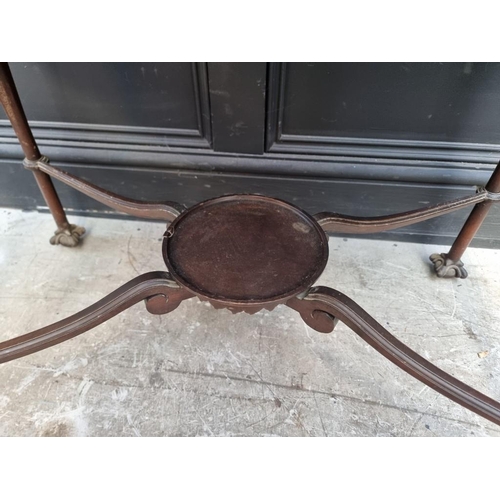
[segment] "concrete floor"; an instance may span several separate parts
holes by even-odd
[[[174,312],[165,316],[150,316],[142,303],[77,338],[32,355],[0,366],[0,436],[500,436],[500,428],[441,396],[398,369],[341,324],[331,335],[320,334],[306,327],[295,312],[283,306],[251,316],[217,309],[193,299],[185,302]],[[330,262],[319,283],[334,287],[350,296],[401,339],[432,362],[499,401],[500,280],[499,251],[470,248],[464,260],[471,277],[466,280],[441,280],[432,275],[427,255],[445,248],[425,245],[330,238]],[[88,229],[83,244],[74,250],[47,243],[54,229],[50,215],[0,209],[0,294],[1,340],[28,332],[77,312],[142,272],[165,269],[160,253],[163,224],[74,217],[70,220]]]

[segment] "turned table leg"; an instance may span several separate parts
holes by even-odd
[[[77,245],[85,229],[69,223],[51,179],[47,174],[36,169],[36,162],[46,158],[41,155],[27,120],[11,73],[7,63],[0,63],[0,102],[4,108],[7,115],[18,138],[26,158],[25,166],[33,171],[36,181],[47,205],[56,223],[57,227],[55,234],[50,240],[51,244],[60,244],[64,246],[73,247]]]
[[[487,199],[476,205],[473,209],[448,253],[438,253],[430,255],[430,260],[433,262],[437,276],[442,277],[453,277],[466,278],[468,274],[461,260],[460,260],[466,250],[485,219],[494,201],[493,199]],[[486,191],[491,194],[495,194],[500,193],[500,162],[495,169],[491,177],[486,186]]]

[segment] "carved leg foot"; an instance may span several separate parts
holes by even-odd
[[[405,371],[431,388],[459,404],[493,422],[500,426],[500,403],[479,392],[450,375],[434,365],[402,343],[350,298],[339,292],[325,287],[313,287],[305,297],[300,299],[296,297],[289,300],[286,304],[300,313],[302,318],[309,326],[322,332],[329,332],[333,330],[336,321],[340,320],[381,354]]]
[[[75,247],[78,245],[81,238],[85,232],[85,228],[70,223],[68,227],[56,230],[55,234],[51,237],[50,242],[53,245],[60,245],[68,247]]]
[[[0,343],[0,364],[44,349],[72,338],[85,332],[104,322],[142,300],[145,300],[147,310],[153,314],[165,314],[174,310],[183,300],[193,297],[193,294],[173,281],[167,272],[150,272],[133,279],[99,301],[78,313],[51,325],[21,336]]]
[[[430,256],[431,263],[433,261],[435,272],[438,277],[455,277],[463,279],[467,278],[468,274],[461,260],[455,261],[448,258],[448,254],[442,253],[435,253]]]

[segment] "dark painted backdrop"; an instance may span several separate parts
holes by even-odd
[[[208,198],[235,192],[266,194],[288,200],[313,213],[326,210],[368,216],[412,209],[470,193],[476,184],[484,184],[500,156],[500,64],[472,63],[405,63],[391,64],[295,63],[15,63],[11,65],[25,109],[43,153],[50,157],[53,164],[120,194],[146,200],[174,200],[190,205]],[[43,210],[43,201],[30,174],[19,165],[23,155],[4,114],[0,110],[0,206]],[[450,243],[468,214],[468,210],[375,237],[438,243]],[[107,208],[56,182],[65,207],[75,212],[110,215]],[[496,206],[475,240],[476,245],[500,247],[500,209]]]

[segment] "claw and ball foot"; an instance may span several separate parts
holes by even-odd
[[[467,278],[468,274],[466,270],[462,261],[460,260],[455,261],[449,258],[447,253],[434,253],[429,257],[431,261],[434,265],[434,269],[438,277],[455,277],[463,279]]]
[[[68,247],[76,247],[79,243],[81,238],[85,232],[85,228],[70,223],[67,227],[56,230],[54,236],[51,237],[50,242],[53,245],[60,245]]]
[[[313,287],[306,296],[300,299],[296,297],[289,300],[286,305],[299,312],[302,318],[311,328],[327,333],[333,330],[337,321],[342,321],[359,336],[389,360],[411,375],[436,391],[468,409],[499,425],[500,425],[500,403],[479,392],[450,375],[431,363],[404,344],[395,337],[357,304],[342,293],[325,287]]]

